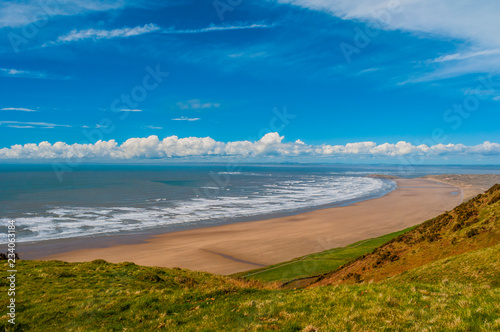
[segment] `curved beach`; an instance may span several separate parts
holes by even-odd
[[[130,261],[140,265],[170,267],[179,267],[221,274],[229,274],[274,264],[304,255],[350,244],[365,239],[379,236],[418,224],[443,212],[452,209],[462,201],[461,189],[449,184],[421,178],[414,179],[396,179],[398,188],[382,197],[360,202],[347,206],[323,209],[291,216],[259,221],[247,222],[169,233],[153,236],[143,243],[120,245],[105,248],[76,250],[44,257],[44,259],[56,259],[72,262],[102,259],[112,262]]]

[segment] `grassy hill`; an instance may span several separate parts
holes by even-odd
[[[342,282],[378,281],[408,271],[443,258],[491,246],[500,243],[500,211],[499,207],[500,195],[500,185],[495,185],[483,194],[461,204],[451,211],[425,222],[414,229],[393,239],[387,243],[377,248],[371,253],[362,256],[330,274],[325,275],[320,284],[338,283]]]
[[[271,331],[376,331],[424,331],[489,331],[500,330],[500,247],[499,229],[500,205],[500,185],[451,211],[402,234],[382,239],[388,242],[367,253],[366,247],[359,252],[360,257],[334,271],[317,275],[311,288],[283,289],[278,282],[270,283],[178,269],[144,267],[129,263],[113,264],[100,260],[88,263],[67,263],[55,261],[18,261],[17,323],[14,327],[7,322],[7,316],[3,314],[0,327],[8,331]],[[334,262],[353,254],[359,246],[336,250],[344,256],[335,258],[336,251],[325,253]],[[6,294],[8,285],[3,277],[0,292]],[[0,306],[6,308],[8,298],[1,296]]]

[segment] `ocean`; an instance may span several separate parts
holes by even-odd
[[[0,220],[0,241],[5,244],[7,237],[7,222],[14,219],[17,230],[17,242],[30,243],[59,239],[79,238],[151,232],[165,232],[289,215],[320,208],[343,205],[384,195],[395,189],[395,182],[388,179],[373,178],[366,175],[377,173],[405,177],[416,177],[428,174],[475,173],[500,173],[500,166],[416,166],[411,168],[387,165],[191,165],[81,165],[61,175],[56,173],[51,165],[35,165],[5,164],[0,166]]]

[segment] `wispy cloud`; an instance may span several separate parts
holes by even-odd
[[[472,6],[469,0],[443,0],[439,1],[423,0],[418,1],[412,0],[395,1],[383,0],[338,0],[334,1],[320,0],[279,0],[279,2],[295,5],[314,10],[323,11],[346,20],[361,20],[367,22],[375,23],[376,27],[387,30],[395,30],[410,31],[427,35],[451,37],[469,41],[477,45],[490,45],[500,46],[500,37],[497,32],[500,27],[500,20],[498,20],[498,13],[500,9],[500,3],[488,0],[476,0]]]
[[[170,120],[177,121],[197,121],[202,119],[200,118],[190,118],[183,116],[179,118],[174,118]]]
[[[380,68],[374,67],[366,69],[365,69],[358,72],[359,75],[371,73],[380,71]]]
[[[163,129],[163,127],[156,126],[150,125],[149,125],[145,127],[149,129],[158,130]]]
[[[50,46],[91,39],[92,40],[97,40],[121,38],[125,38],[153,33],[174,34],[195,34],[212,32],[233,30],[256,29],[261,29],[273,27],[273,25],[261,24],[246,24],[226,26],[218,26],[212,25],[206,28],[194,29],[188,29],[162,28],[153,23],[148,23],[143,26],[139,26],[131,28],[127,27],[118,28],[110,30],[102,29],[95,29],[73,30],[68,34],[60,36],[54,41],[50,41],[43,44],[42,47]]]
[[[244,52],[232,53],[226,55],[230,58],[264,58],[269,57],[269,53],[264,51],[260,51],[262,52]]]
[[[460,41],[460,45],[465,48],[460,52],[442,56],[426,63],[441,65],[428,68],[434,72],[422,79],[409,80],[404,83],[434,80],[459,76],[472,73],[482,73],[500,70],[500,59],[498,49],[500,49],[500,22],[498,15],[500,8],[500,2],[487,0],[476,0],[472,6],[469,0],[443,0],[439,1],[423,0],[403,0],[399,1],[379,0],[338,0],[334,1],[320,0],[277,0],[282,3],[286,3],[314,10],[322,11],[345,20],[363,21],[381,29],[386,30],[410,32],[415,35],[433,38],[442,37],[450,41]]]
[[[26,129],[35,128],[34,126],[28,125],[7,125],[7,127],[11,128],[22,129]]]
[[[71,42],[84,40],[88,39],[97,40],[103,39],[124,38],[146,34],[156,31],[161,30],[158,26],[152,23],[150,23],[143,26],[139,26],[132,28],[126,27],[110,30],[87,29],[85,30],[73,30],[69,33],[65,35],[58,37],[55,42],[49,42],[41,46],[47,46],[53,44],[61,44]]]
[[[141,112],[144,110],[140,109],[122,109],[119,111],[124,112]]]
[[[431,60],[431,62],[436,63],[457,60],[462,60],[480,56],[495,55],[500,54],[500,49],[492,49],[488,50],[485,50],[476,52],[458,53],[446,55]]]
[[[10,107],[7,107],[0,109],[2,111],[13,111],[30,112],[35,112],[38,110],[35,110],[27,108]]]
[[[163,28],[162,33],[169,34],[194,34],[211,32],[222,31],[234,30],[255,29],[264,29],[273,27],[275,25],[261,24],[242,24],[240,25],[232,25],[218,26],[212,25],[208,27],[204,28],[196,29],[180,29],[178,30],[174,28],[164,29]]]
[[[28,78],[41,79],[45,79],[64,80],[71,78],[66,76],[61,76],[40,71],[23,70],[19,69],[11,68],[0,68],[0,76],[7,77]]]
[[[183,110],[192,109],[203,109],[214,108],[218,108],[220,107],[220,103],[206,102],[202,102],[201,100],[197,99],[193,99],[181,102],[177,102],[177,106],[181,109]]]
[[[32,23],[45,18],[49,18],[55,16],[68,16],[82,14],[95,11],[105,11],[122,7],[125,4],[123,0],[114,1],[108,0],[88,0],[84,1],[76,0],[63,0],[65,1],[51,0],[42,1],[36,0],[15,0],[11,1],[0,1],[0,28],[7,27],[18,27]]]
[[[34,128],[51,129],[57,127],[71,127],[70,125],[58,124],[49,123],[43,122],[30,122],[10,121],[0,121],[0,125],[4,125],[8,127],[15,128]]]

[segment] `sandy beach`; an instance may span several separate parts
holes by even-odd
[[[462,189],[464,201],[466,201],[487,190],[496,183],[500,183],[500,174],[445,174],[441,175],[428,175],[423,178],[431,179],[450,184],[458,187]]]
[[[452,209],[462,201],[462,191],[455,186],[429,179],[419,178],[415,179],[397,179],[398,188],[385,196],[353,204],[348,206],[323,209],[291,216],[259,221],[247,222],[162,234],[150,237],[144,243],[120,245],[105,248],[89,249],[82,249],[49,256],[43,259],[56,259],[72,262],[102,259],[112,262],[130,261],[140,265],[170,267],[179,267],[222,274],[229,274],[265,266],[288,260],[300,256],[350,244],[354,242],[400,230],[418,224],[443,212]]]

